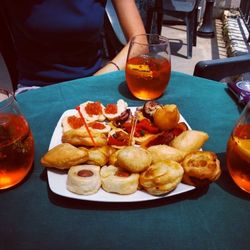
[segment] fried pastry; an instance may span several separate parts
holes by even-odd
[[[116,165],[117,158],[118,152],[121,150],[119,149],[116,150],[110,154],[109,161],[108,160],[109,165]]]
[[[171,146],[180,150],[188,153],[191,152],[198,151],[208,139],[209,137],[207,133],[201,131],[191,130],[188,130],[184,131],[179,135],[174,138],[170,143],[170,147]]]
[[[169,160],[164,160],[166,161],[158,162],[152,165],[145,171],[140,175],[140,183],[145,190],[149,193],[153,195],[162,195],[174,190],[181,181],[183,176],[183,171],[184,173],[182,166],[177,162]]]
[[[154,123],[162,130],[167,130],[175,128],[178,123],[180,118],[180,114],[178,109],[176,105],[174,104],[171,104],[167,105],[161,106],[157,108],[153,115]]]
[[[152,159],[150,153],[146,150],[142,148],[133,146],[128,146],[118,151],[116,164],[117,166],[129,171],[130,172],[134,173],[138,173],[143,171],[149,167],[152,161]]]
[[[182,161],[185,155],[185,152],[182,151],[172,147],[165,145],[153,145],[155,146],[151,146],[147,149],[150,153],[152,158],[152,162],[153,164],[160,161],[171,160],[179,162]]]
[[[136,144],[141,145],[142,145],[142,147],[150,141],[154,139],[159,136],[161,136],[162,133],[152,134],[148,133],[144,135],[139,137],[134,137],[134,140]]]
[[[69,169],[71,166],[80,164],[86,162],[88,159],[88,151],[87,149],[83,150],[81,150],[68,143],[63,143],[56,146],[47,152],[41,159],[41,164],[46,167],[51,167],[59,169]]]
[[[208,184],[218,179],[221,173],[220,163],[215,153],[208,151],[196,151],[198,152],[189,153],[184,159],[182,163],[182,165],[184,169],[184,174],[182,182],[183,182],[190,185],[199,186],[203,186]]]
[[[109,160],[109,155],[110,157],[111,152],[114,152],[113,151],[110,146],[104,145],[106,146],[97,147],[93,147],[88,150],[89,158],[86,163],[89,164],[100,166],[102,166],[106,165]],[[80,148],[81,150],[81,147]]]
[[[106,166],[102,167],[100,173],[101,177],[102,187],[105,191],[113,193],[124,194],[131,194],[137,191],[138,186],[139,182],[139,174],[135,173],[130,173],[116,167],[112,165],[108,165],[110,166]]]
[[[77,194],[84,195],[88,195],[96,193],[100,188],[101,187],[100,168],[99,166],[89,165],[77,165],[79,166],[74,166],[69,169],[67,179],[67,189],[72,192]]]
[[[63,134],[62,138],[62,142],[67,143],[69,143],[75,146],[94,146],[93,142],[92,142],[91,138],[88,133],[89,132],[79,129],[72,129],[74,130],[70,130],[64,133]],[[94,141],[96,145],[95,146],[102,146],[107,144],[107,137],[105,134],[92,131],[91,134],[93,137]]]

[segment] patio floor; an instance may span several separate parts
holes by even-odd
[[[162,31],[162,35],[163,35],[169,38],[171,47],[171,54],[172,70],[178,71],[192,75],[195,65],[198,61],[205,60],[223,58],[227,57],[225,45],[222,35],[222,23],[220,19],[215,20],[214,30],[215,36],[212,38],[197,37],[197,46],[193,47],[193,55],[191,59],[186,58],[187,53],[186,34],[186,27],[182,25],[178,25],[168,26],[164,25]]]

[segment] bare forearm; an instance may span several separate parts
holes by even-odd
[[[144,26],[134,0],[113,0],[113,3],[117,13],[121,26],[126,37],[128,41],[135,35],[145,33],[145,31]],[[127,44],[112,60],[120,69],[124,69],[125,67],[128,50],[129,45]],[[101,69],[94,74],[96,75],[101,74],[117,70],[116,66],[108,63],[108,64]]]

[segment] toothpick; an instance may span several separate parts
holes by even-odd
[[[129,141],[129,145],[130,147],[133,143],[133,140],[136,127],[138,117],[137,116],[137,111],[135,111],[135,113],[133,117],[132,118],[132,125],[130,133]]]
[[[96,144],[92,135],[85,120],[85,119],[82,114],[80,110],[80,106],[77,106],[75,109],[77,110],[80,116],[80,117],[82,120],[87,131],[87,132],[89,135],[94,146],[96,147]]]

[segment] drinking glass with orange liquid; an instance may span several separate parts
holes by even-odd
[[[126,67],[126,79],[127,85],[130,91],[133,95],[139,99],[144,100],[152,100],[157,98],[161,96],[164,92],[168,84],[170,79],[171,69],[171,62],[170,47],[169,42],[167,38],[156,34],[143,34],[141,35],[136,35],[131,39],[127,58]]]
[[[15,98],[11,93],[6,90],[0,89],[0,189],[5,189],[13,186],[17,184],[22,181],[29,172],[32,166],[34,158],[34,143],[32,134],[30,129],[28,123],[25,118],[21,113]]]
[[[232,132],[228,141],[227,150],[227,167],[232,178],[237,185],[243,190],[250,193],[250,101],[248,103],[242,112],[239,119],[236,124]]]

